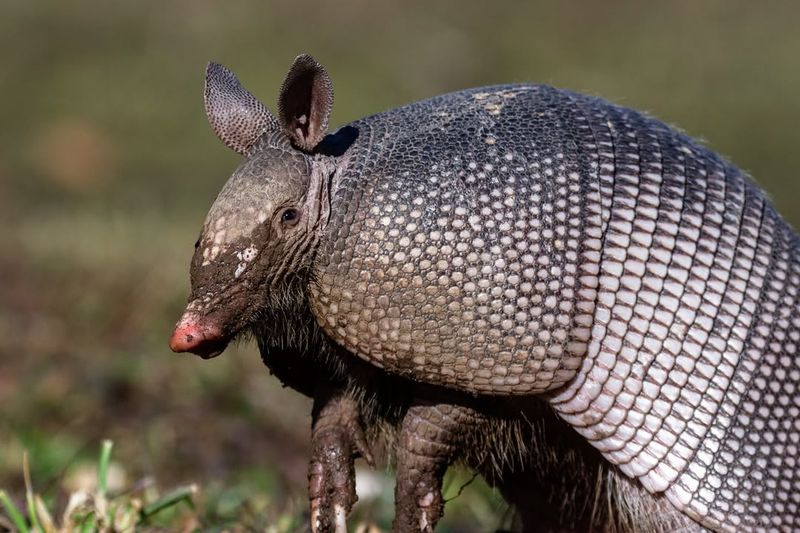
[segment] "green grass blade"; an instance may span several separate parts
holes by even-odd
[[[110,462],[110,458],[113,446],[113,442],[110,440],[104,440],[102,444],[98,468],[98,494],[103,498],[105,498],[107,489],[107,481],[108,469]]]
[[[31,525],[34,531],[40,532],[44,533],[44,529],[40,525],[36,511],[33,497],[31,493],[26,494],[26,499],[28,515],[31,521]]]
[[[80,525],[79,533],[91,533],[96,531],[95,524],[95,517],[93,513],[89,513],[84,519]]]
[[[30,474],[29,459],[27,451],[23,453],[23,474],[26,490],[26,500],[28,516],[31,522],[31,525],[34,531],[40,532],[44,531],[39,522],[35,506],[31,475]]]
[[[9,517],[14,525],[20,533],[29,533],[28,527],[23,515],[13,502],[11,500],[5,491],[0,491],[0,502],[4,507]]]
[[[142,519],[146,519],[156,514],[165,509],[175,505],[183,501],[188,501],[191,506],[192,502],[192,496],[196,493],[198,489],[196,485],[189,485],[191,486],[181,487],[172,491],[155,501],[145,506],[140,512]]]

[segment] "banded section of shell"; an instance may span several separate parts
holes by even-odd
[[[358,121],[360,136],[351,168],[336,186],[333,218],[317,264],[311,304],[324,329],[338,342],[374,364],[416,380],[476,393],[512,395],[547,393],[554,409],[620,469],[706,526],[722,529],[793,528],[800,503],[800,477],[794,457],[800,437],[796,389],[800,376],[796,354],[800,325],[798,240],[750,179],[715,154],[657,121],[605,102],[544,86],[497,86],[443,96]]]

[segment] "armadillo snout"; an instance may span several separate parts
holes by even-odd
[[[204,359],[208,359],[221,354],[227,346],[229,340],[223,336],[219,327],[191,312],[186,312],[177,324],[169,342],[171,350],[178,353],[189,352],[198,355]]]

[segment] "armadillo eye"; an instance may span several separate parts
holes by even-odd
[[[284,225],[291,226],[296,225],[300,218],[298,210],[293,208],[288,208],[284,210],[281,216],[281,221]]]

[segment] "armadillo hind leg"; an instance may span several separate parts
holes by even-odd
[[[600,453],[577,434],[543,402],[512,402],[507,410],[497,412],[480,426],[475,426],[462,458],[468,466],[480,473],[488,484],[496,488],[513,508],[514,531],[560,532],[593,531],[614,533],[698,532],[706,530],[671,504],[663,495],[654,495],[605,460]],[[514,408],[522,410],[522,416],[513,416]],[[500,402],[495,398],[490,404],[497,406]]]
[[[309,495],[312,531],[316,533],[327,532],[346,533],[346,518],[356,500],[354,461],[357,456],[364,457],[372,465],[372,458],[366,443],[358,403],[341,390],[326,391],[318,393],[314,403],[312,434],[312,454],[309,466]]]
[[[396,514],[393,526],[393,532],[432,531],[444,511],[441,490],[443,476],[448,467],[461,451],[466,428],[474,426],[482,420],[481,416],[470,408],[444,403],[431,402],[410,406],[402,421],[397,445],[395,501]]]
[[[514,531],[533,532],[601,531],[619,533],[702,533],[708,530],[676,509],[662,496],[654,496],[623,474],[601,467],[583,473],[588,476],[593,472],[596,485],[593,492],[576,493],[576,489],[563,485],[551,479],[552,485],[545,484],[541,476],[528,471],[510,472],[499,479],[488,476],[487,480],[498,490],[513,508],[515,518]],[[576,506],[579,501],[583,505]]]

